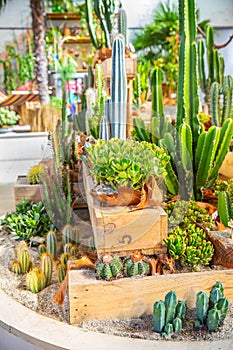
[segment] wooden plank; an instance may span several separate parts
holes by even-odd
[[[83,180],[86,193],[87,202],[94,235],[95,244],[98,255],[106,253],[116,253],[119,255],[124,256],[137,250],[145,254],[152,254],[165,253],[167,250],[163,240],[167,238],[167,215],[161,207],[153,208],[148,208],[141,210],[130,211],[132,210],[128,207],[123,207],[119,206],[113,207],[104,207],[99,204],[97,200],[90,195],[90,190],[95,186],[85,166],[83,168]]]
[[[41,192],[41,191],[43,187],[41,184],[38,184],[32,185],[28,183],[26,176],[18,176],[14,188],[15,205],[19,204],[22,200],[24,198],[29,200],[35,203],[42,201]]]
[[[152,314],[154,301],[164,299],[165,295],[171,290],[175,291],[179,300],[184,300],[189,308],[195,307],[196,294],[200,291],[205,291],[208,295],[213,285],[218,281],[224,283],[225,296],[229,298],[231,303],[233,302],[233,290],[232,286],[233,274],[233,269],[225,270],[199,272],[159,275],[135,278],[124,278],[108,282],[95,279],[94,275],[90,271],[74,270],[69,272],[69,289],[70,321],[71,324],[79,324],[84,321],[100,319],[117,318],[125,318],[138,317],[147,314]]]

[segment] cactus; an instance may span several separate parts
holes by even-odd
[[[233,217],[230,198],[229,193],[225,191],[221,191],[218,195],[218,212],[221,220],[224,225],[224,226],[228,227],[229,226],[229,222]]]
[[[153,317],[154,327],[154,331],[160,333],[163,331],[165,324],[165,316],[166,310],[165,305],[163,301],[156,301],[153,308]]]
[[[66,253],[70,254],[70,251],[72,247],[73,246],[71,242],[69,242],[65,244],[63,249],[64,251],[64,253]]]
[[[205,292],[201,291],[197,294],[196,299],[196,325],[200,325],[205,323],[207,318],[207,314],[209,306],[209,298],[207,294]]]
[[[79,252],[79,250],[77,246],[73,245],[72,246],[70,250],[70,254],[72,258],[73,257],[78,256]]]
[[[233,83],[233,79],[232,77],[228,75],[229,76],[224,77],[222,87],[223,103],[222,120],[222,124],[227,118],[231,118],[232,101]]]
[[[120,7],[118,11],[117,23],[118,25],[118,33],[123,35],[124,39],[125,47],[127,47],[128,40],[127,39],[127,15],[125,10],[121,7]]]
[[[163,74],[162,70],[159,68],[155,68],[153,72],[152,73],[151,81],[152,87],[152,116],[155,115],[156,117],[159,116],[164,115],[162,97],[162,90]]]
[[[123,265],[121,259],[116,255],[112,256],[108,254],[106,255],[105,255],[101,258],[97,260],[95,265],[98,277],[102,279],[104,279],[109,280],[113,278],[120,277],[121,273],[123,269]]]
[[[29,290],[30,290],[34,293],[38,293],[40,291],[45,288],[46,284],[46,280],[45,276],[38,268],[34,268],[33,270],[26,274],[26,284]]]
[[[17,258],[20,262],[22,250],[27,249],[28,249],[28,243],[27,245],[26,241],[23,240],[19,242],[16,248],[16,252]]]
[[[180,332],[182,329],[182,321],[185,321],[186,307],[185,302],[181,301],[177,301],[177,297],[176,292],[170,290],[165,296],[164,301],[160,300],[160,301],[155,302],[153,309],[153,313],[154,331],[159,333],[163,336],[167,335],[174,332]]]
[[[141,80],[140,75],[138,72],[133,80],[133,102],[136,108],[139,108],[141,105],[141,92],[142,94],[141,85]]]
[[[22,269],[21,265],[19,261],[16,260],[12,262],[11,265],[11,271],[16,274],[20,274],[22,273]]]
[[[60,260],[63,265],[67,268],[67,263],[70,257],[70,254],[66,253],[62,253],[60,257]]]
[[[46,242],[47,252],[51,254],[55,260],[57,256],[57,242],[56,233],[53,231],[51,230],[47,233],[46,238]]]
[[[210,95],[210,111],[212,118],[212,125],[219,126],[220,126],[220,115],[219,117],[220,111],[220,87],[218,82],[213,82],[212,86],[211,84]]]
[[[63,237],[63,241],[65,245],[67,243],[78,244],[79,240],[79,233],[80,235],[79,228],[77,226],[73,226],[69,224],[68,224],[64,226],[62,230]]]
[[[171,323],[175,317],[176,308],[177,302],[177,297],[175,292],[174,291],[170,291],[170,292],[166,294],[165,299],[166,316],[165,321],[166,325],[168,323]]]
[[[127,84],[125,62],[125,46],[123,37],[119,33],[115,38],[113,42],[112,53],[111,85],[110,90],[111,96],[111,100],[112,106],[109,118],[111,126],[111,137],[113,138],[126,139],[126,113],[127,91]]]
[[[46,252],[46,245],[44,243],[40,243],[42,244],[39,244],[38,249],[37,248],[38,253],[40,256],[44,253]]]
[[[44,273],[46,280],[45,286],[46,285],[47,287],[50,283],[52,278],[53,264],[53,259],[51,255],[52,254],[47,253],[43,253],[41,257],[41,269],[42,273]]]
[[[27,174],[27,179],[30,184],[39,184],[41,181],[41,175],[43,171],[43,165],[42,167],[41,163],[30,168]]]
[[[60,283],[65,279],[66,273],[66,266],[60,263],[58,265],[57,263],[56,270],[56,274],[58,282]]]
[[[215,331],[222,325],[226,317],[229,307],[229,300],[224,297],[224,285],[220,282],[216,282],[214,286],[211,289],[209,298],[206,293],[201,291],[197,294],[196,301],[196,320],[195,325],[198,327],[205,324],[210,332]]]
[[[149,268],[149,264],[144,260],[142,255],[140,254],[133,254],[129,257],[126,257],[124,260],[123,265],[124,263],[124,272],[125,276],[130,277],[138,275],[145,275],[149,274],[150,270]]]
[[[19,258],[19,261],[21,265],[22,271],[23,274],[28,272],[31,266],[30,253],[28,249],[24,248],[23,250],[22,248],[21,254]]]

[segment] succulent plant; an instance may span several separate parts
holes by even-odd
[[[168,251],[169,255],[175,259],[180,261],[182,265],[191,266],[195,268],[199,264],[203,265],[207,265],[211,260],[214,253],[214,248],[212,243],[208,240],[205,232],[194,224],[189,224],[186,229],[181,229],[180,227],[176,227],[169,235],[164,241],[167,246]]]
[[[60,263],[56,265],[56,274],[58,282],[60,283],[65,279],[66,273],[66,266],[61,263]]]
[[[64,244],[68,243],[77,244],[79,243],[79,230],[78,226],[73,226],[69,224],[67,224],[63,227],[62,232],[63,236],[63,240]]]
[[[42,164],[37,164],[30,168],[27,174],[27,179],[30,184],[37,184],[41,183],[41,175],[43,174],[44,170],[44,168]]]
[[[65,253],[65,252],[61,254],[60,259],[61,264],[63,264],[67,269],[67,263],[70,257],[70,254],[69,253]]]
[[[10,268],[13,273],[17,274],[21,274],[22,272],[22,268],[20,262],[16,260],[15,260],[11,263],[11,267]]]
[[[229,227],[230,222],[233,218],[233,216],[231,200],[229,193],[225,191],[221,191],[218,195],[218,210],[219,216],[224,226]]]
[[[196,318],[195,327],[199,327],[205,324],[210,332],[215,331],[222,325],[226,317],[229,307],[229,301],[224,295],[224,287],[222,283],[218,281],[214,285],[211,290],[209,297],[205,292],[201,291],[197,294],[196,299]]]
[[[57,242],[56,233],[54,232],[55,231],[49,230],[46,236],[46,244],[47,252],[50,253],[55,259],[57,256]]]
[[[29,290],[30,290],[34,293],[38,293],[40,291],[45,288],[46,284],[46,280],[45,275],[37,268],[35,268],[28,273],[27,272],[26,279],[26,284]]]
[[[113,256],[109,254],[107,254],[97,260],[95,264],[96,271],[99,278],[107,280],[111,280],[113,278],[120,277],[122,273],[123,269],[123,264],[120,258],[116,255]]]
[[[103,184],[116,190],[118,186],[127,186],[136,189],[141,189],[143,183],[147,181],[149,175],[153,175],[156,179],[165,177],[166,173],[166,164],[169,158],[164,150],[155,145],[144,142],[140,143],[132,140],[111,139],[111,141],[99,140],[93,145],[87,145],[87,157],[90,168],[90,172],[97,184]]]
[[[128,277],[130,277],[140,275],[148,275],[150,271],[149,263],[145,261],[144,257],[139,253],[137,253],[130,255],[131,256],[125,258],[123,262],[124,268],[124,275]]]
[[[64,251],[64,253],[66,253],[70,254],[71,247],[73,246],[71,242],[69,242],[65,244],[63,249]]]
[[[30,252],[29,251],[27,248],[23,248],[21,251],[19,258],[19,261],[22,269],[22,273],[24,274],[28,272],[31,266]]]
[[[43,243],[39,244],[39,245],[37,249],[38,253],[40,256],[47,251],[46,246],[44,243]]]
[[[18,120],[20,119],[20,115],[18,115],[15,111],[7,109],[7,108],[0,107],[0,127],[5,126],[11,126],[17,124]]]
[[[41,269],[42,273],[44,273],[46,281],[45,284],[47,287],[50,283],[52,278],[53,266],[53,258],[51,254],[49,253],[43,253],[41,257]]]
[[[154,331],[160,333],[163,337],[174,332],[180,332],[182,329],[182,322],[184,321],[186,312],[186,306],[185,302],[181,301],[177,301],[177,297],[176,292],[171,291],[166,294],[164,301],[161,300],[154,303],[153,311],[153,315]]]

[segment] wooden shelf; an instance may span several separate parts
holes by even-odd
[[[80,15],[78,15],[70,13],[64,13],[55,12],[51,13],[46,13],[46,19],[50,19],[57,20],[62,19],[60,20],[69,19],[75,19],[80,20]]]
[[[62,40],[63,40],[64,44],[69,43],[67,44],[82,43],[91,43],[91,39],[88,37],[75,37],[65,40],[65,36]],[[52,43],[55,41],[51,40],[50,43]]]

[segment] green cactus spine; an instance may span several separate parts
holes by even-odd
[[[165,318],[166,310],[165,305],[163,301],[156,301],[153,308],[153,317],[154,331],[160,333],[163,331],[165,324]]]
[[[222,120],[222,124],[227,118],[231,118],[232,100],[233,83],[233,79],[231,76],[228,76],[224,77],[222,86],[223,102]]]
[[[37,252],[38,250],[38,253],[40,256],[44,253],[46,252],[46,245],[43,243],[41,243],[38,247]]]
[[[22,273],[22,269],[21,265],[19,261],[16,260],[12,262],[11,265],[11,271],[16,274],[20,274]]]
[[[174,291],[170,291],[170,292],[166,294],[165,299],[166,314],[166,318],[165,320],[166,324],[172,322],[175,317],[175,314],[177,302],[177,297],[175,292]]]
[[[221,191],[218,195],[218,212],[221,220],[224,225],[224,226],[228,227],[228,224],[229,222],[232,218],[232,213],[230,197],[227,191]]]
[[[133,101],[137,109],[138,108],[141,106],[141,93],[142,95],[141,86],[141,80],[140,75],[138,72],[133,80]]]
[[[205,92],[206,92],[207,87],[207,83],[205,70],[204,55],[205,51],[204,42],[205,41],[201,40],[198,43],[198,70],[200,86],[202,91]]]
[[[214,68],[214,43],[213,28],[210,26],[207,27],[206,38],[207,54],[208,72],[208,78],[211,83],[214,82],[215,77]]]
[[[216,309],[212,309],[210,310],[209,310],[206,323],[207,327],[210,332],[216,331],[219,325],[221,317],[221,313],[220,310]]]
[[[56,235],[54,231],[51,230],[47,233],[46,238],[46,242],[47,252],[51,254],[55,260],[56,256],[57,258],[57,240]]]
[[[53,260],[52,256],[48,253],[43,253],[41,257],[41,270],[44,274],[46,279],[46,285],[47,287],[50,283],[52,278],[53,264]]]
[[[197,294],[196,299],[196,317],[197,321],[201,324],[203,324],[206,322],[208,309],[209,307],[209,298],[207,294],[205,292],[201,291]]]
[[[125,10],[121,7],[120,9],[119,7],[118,14],[117,22],[118,24],[118,33],[123,35],[124,39],[125,46],[127,47],[128,40],[127,39],[127,15]]]
[[[23,249],[21,252],[21,257],[20,255],[19,261],[21,265],[22,269],[22,273],[27,273],[29,270],[31,265],[30,254],[29,250],[27,249]]]
[[[125,46],[123,37],[119,33],[115,38],[113,42],[112,53],[112,60],[111,81],[111,85],[110,89],[111,95],[111,100],[112,106],[110,116],[109,118],[111,126],[111,137],[115,137],[121,139],[126,139],[126,113],[127,91],[127,81],[126,77],[125,56]]]
[[[57,263],[56,270],[56,274],[58,282],[60,283],[65,279],[66,273],[66,266],[60,263],[58,265]]]

